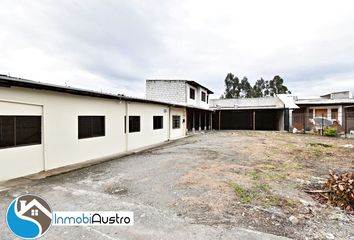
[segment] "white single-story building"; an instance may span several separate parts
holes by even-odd
[[[174,139],[186,136],[186,107],[182,105],[167,103],[151,100],[132,98],[121,95],[106,94],[74,88],[42,83],[0,75],[0,181],[3,181],[27,175],[71,165],[94,161],[108,160],[126,153]]]

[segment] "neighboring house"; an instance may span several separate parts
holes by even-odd
[[[265,97],[263,98],[251,98],[229,99],[214,99],[210,100],[210,108],[214,110],[215,114],[213,118],[213,125],[216,129],[223,130],[237,129],[252,130],[289,130],[289,108],[279,97]]]
[[[107,94],[86,90],[43,83],[0,75],[0,182],[5,180],[76,164],[80,166],[84,163],[102,161],[118,157],[130,152],[170,140],[186,136],[186,117],[187,111],[185,105],[142,99],[132,98],[119,95]]]
[[[354,99],[350,91],[342,91],[340,92],[335,92],[331,93],[315,98],[297,98],[293,101],[300,108],[293,112],[293,124],[295,128],[300,129],[307,131],[312,130],[317,130],[323,126],[328,126],[332,125],[337,127],[341,132],[348,132],[354,129],[354,124],[351,119],[348,120],[349,113],[354,113]]]
[[[149,100],[161,101],[179,105],[186,106],[187,112],[187,127],[188,131],[195,131],[208,130],[212,129],[212,111],[209,110],[209,100],[210,94],[214,93],[210,90],[197,82],[190,80],[172,80],[157,79],[153,80],[146,80],[146,98]]]

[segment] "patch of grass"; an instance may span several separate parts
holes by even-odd
[[[254,170],[250,172],[249,171],[248,175],[252,176],[253,179],[256,180],[260,178],[260,174],[259,176],[260,171],[258,170]]]
[[[332,146],[333,145],[321,143],[315,142],[306,142],[307,145],[314,147],[320,147],[331,148]]]
[[[261,204],[263,207],[276,206],[283,207],[281,206],[294,207],[296,206],[296,202],[290,199],[286,198],[276,195],[268,194],[262,198]]]
[[[264,171],[263,174],[263,178],[266,180],[276,181],[280,181],[287,180],[290,173],[296,169],[301,169],[301,166],[298,165],[298,163],[292,162],[286,162],[284,163],[280,163],[280,164],[276,166],[271,164],[264,164],[259,167]]]
[[[260,205],[263,207],[277,206],[282,207],[296,207],[296,202],[290,199],[286,198],[270,193],[271,187],[266,183],[257,181],[252,189],[247,189],[240,185],[235,183],[231,184],[231,185],[239,200],[243,204],[249,204],[254,203],[252,204]]]
[[[255,188],[260,191],[265,192],[269,192],[271,190],[271,186],[263,181],[259,180],[260,181],[256,181],[255,184]]]
[[[232,185],[233,189],[235,193],[236,193],[239,198],[240,202],[244,204],[248,204],[252,202],[252,200],[256,198],[256,194],[253,192],[247,189],[246,189],[239,185],[235,183],[233,184]]]
[[[267,170],[275,170],[276,168],[277,167],[271,164],[263,164],[261,167],[262,169]]]
[[[316,157],[314,158],[322,158],[326,156],[329,152],[330,151],[332,151],[333,146],[329,144],[320,143],[316,142],[307,142],[306,145],[308,146],[304,152],[301,153],[304,154],[308,158]]]
[[[282,181],[287,179],[288,175],[288,173],[284,171],[284,172],[277,173],[273,172],[270,172],[265,175],[265,178],[269,180],[276,181]]]

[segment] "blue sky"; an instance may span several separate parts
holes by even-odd
[[[36,1],[25,0],[21,1],[3,0],[0,9],[0,22],[1,26],[0,39],[0,73],[35,80],[133,96],[144,97],[145,89],[145,79],[154,78],[193,79],[215,91],[215,97],[219,97],[224,89],[223,81],[227,73],[231,72],[240,77],[247,76],[252,83],[261,77],[269,80],[275,75],[281,75],[292,92],[300,96],[317,96],[331,91],[348,90],[354,91],[354,5],[351,1],[304,0],[292,1],[283,0],[217,1],[174,0],[162,1],[131,0],[127,1],[90,0]]]

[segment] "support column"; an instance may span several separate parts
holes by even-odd
[[[253,111],[253,130],[256,130],[256,113],[257,112]]]
[[[204,124],[205,122],[204,130],[207,130],[207,113],[205,111],[204,117],[204,122],[205,120]]]
[[[338,123],[342,125],[343,121],[343,116],[345,115],[345,111],[349,108],[343,108],[343,106],[340,106],[338,109]]]
[[[347,112],[348,108],[344,108],[343,110],[344,116],[344,120],[343,118],[344,122],[344,127],[345,133],[345,137],[347,137],[348,132],[347,123],[348,125],[347,120]]]
[[[219,127],[218,125],[219,130],[221,130],[221,110],[219,110],[219,114],[218,123]]]
[[[194,135],[195,132],[195,112],[193,109],[192,120],[192,131]]]
[[[200,132],[201,130],[201,110],[199,113],[199,126],[198,127]]]
[[[212,130],[212,119],[213,121],[212,117],[212,113],[209,113],[209,120],[210,118],[209,125],[209,130]]]

